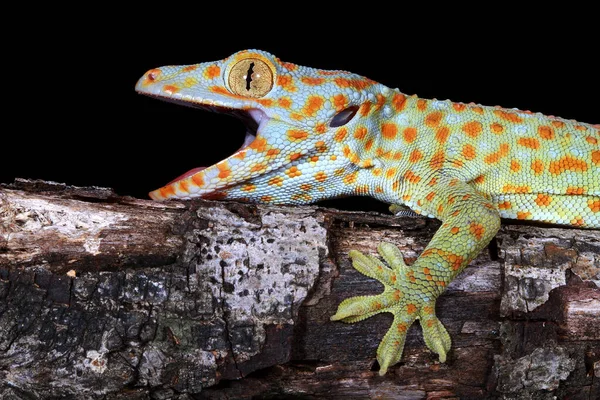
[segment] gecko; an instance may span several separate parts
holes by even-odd
[[[403,215],[407,210],[442,221],[441,225],[423,251],[411,265],[405,263],[401,251],[391,242],[378,243],[379,257],[352,250],[347,253],[357,271],[384,284],[381,295],[351,297],[341,302],[331,320],[354,323],[383,312],[393,313],[393,322],[376,351],[381,376],[401,359],[408,328],[418,319],[426,345],[444,363],[451,346],[450,335],[435,314],[436,300],[447,286],[497,234],[502,218],[543,222],[589,229],[600,229],[600,126],[525,111],[410,96],[365,77],[341,70],[324,70],[288,63],[263,50],[242,50],[220,61],[150,69],[138,80],[135,90],[143,95],[211,111],[234,115],[246,124],[246,137],[240,150],[212,166],[195,168],[149,194],[155,200],[203,198],[208,199],[230,199],[255,203],[300,205],[343,196],[369,196],[391,205],[389,210]]]

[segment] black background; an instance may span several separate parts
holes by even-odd
[[[284,61],[326,69],[343,69],[358,73],[407,93],[423,97],[519,108],[591,123],[600,123],[600,94],[599,27],[596,13],[590,9],[527,11],[489,4],[490,10],[469,10],[474,14],[452,14],[452,7],[445,11],[432,5],[416,10],[365,3],[355,8],[340,2],[333,10],[325,10],[322,5],[286,2],[275,6],[255,3],[222,3],[190,9],[180,2],[160,6],[144,2],[130,11],[107,9],[99,4],[87,10],[37,10],[37,17],[5,36],[4,85],[4,115],[0,167],[0,182],[9,183],[16,177],[51,180],[72,185],[112,187],[118,194],[146,198],[147,192],[157,188],[191,168],[213,164],[234,152],[241,144],[245,133],[241,123],[230,117],[187,108],[140,96],[133,91],[137,79],[148,69],[164,65],[190,64],[221,59],[243,48],[257,48],[271,52]]]

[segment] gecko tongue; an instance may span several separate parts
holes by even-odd
[[[198,172],[203,170],[207,168],[205,167],[196,167],[198,168],[194,168],[179,176],[168,183],[166,184],[168,185],[172,183],[186,178],[193,175]]]

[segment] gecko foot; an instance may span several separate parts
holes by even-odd
[[[400,251],[395,245],[383,242],[378,247],[378,251],[389,267],[376,257],[367,255],[355,250],[349,252],[354,268],[363,274],[377,280],[383,284],[384,290],[381,294],[372,296],[358,296],[349,298],[341,302],[336,313],[330,320],[351,323],[360,321],[382,312],[391,312],[394,316],[394,321],[377,349],[377,359],[380,365],[380,375],[384,375],[389,367],[400,361],[408,329],[416,319],[420,319],[426,345],[434,352],[438,354],[441,362],[445,362],[447,353],[450,349],[451,341],[449,334],[443,325],[435,315],[435,306],[436,296],[431,290],[429,285],[421,283],[415,276],[414,271],[416,266],[409,267],[405,263]]]

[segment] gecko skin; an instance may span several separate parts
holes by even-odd
[[[247,49],[220,61],[184,66],[168,66],[150,70],[137,83],[136,90],[140,93],[179,103],[232,114],[247,122],[248,132],[243,147],[231,156],[209,167],[194,169],[149,195],[155,200],[195,198],[228,199],[275,204],[307,204],[323,199],[353,195],[370,196],[390,204],[392,210],[409,208],[418,213],[441,220],[443,224],[413,265],[406,265],[398,248],[390,243],[381,243],[377,250],[384,260],[352,250],[349,255],[358,271],[381,282],[385,289],[380,295],[355,297],[344,300],[330,319],[353,323],[382,312],[391,312],[394,316],[393,323],[376,352],[382,375],[401,358],[407,330],[419,318],[426,344],[444,362],[451,343],[448,333],[435,314],[436,299],[446,287],[491,240],[500,228],[500,218],[541,221],[584,228],[600,228],[600,133],[599,126],[519,110],[425,99],[407,95],[366,78],[349,72],[320,70],[283,62],[269,53]]]

